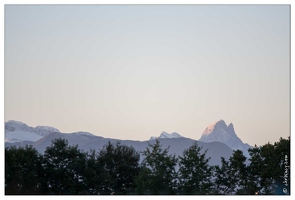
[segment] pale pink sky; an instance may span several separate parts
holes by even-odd
[[[177,132],[186,137],[198,139],[209,124],[222,119],[228,124],[233,123],[236,133],[243,141],[252,145],[278,141],[280,137],[287,138],[290,134],[290,6],[286,5],[238,5],[234,6],[200,5],[115,5],[35,6],[5,5],[5,12],[5,122],[12,119],[24,122],[31,126],[44,125],[56,127],[62,132],[87,131],[100,136],[122,139],[145,140],[164,131],[169,132]]]

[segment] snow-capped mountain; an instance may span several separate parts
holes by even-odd
[[[221,142],[225,144],[234,150],[238,150],[238,149],[243,151],[245,156],[249,157],[248,149],[253,147],[246,143],[243,143],[239,137],[236,134],[232,123],[231,123],[227,126],[225,122],[222,120],[220,120],[208,126],[203,133],[199,141],[206,142],[215,142],[213,141]]]
[[[52,127],[47,126],[43,126],[31,127],[26,124],[25,123],[13,120],[10,120],[5,123],[5,142],[11,142],[9,143],[28,141],[34,142],[53,132],[61,132],[57,129]]]
[[[11,143],[22,142],[35,142],[39,140],[52,133],[61,133],[58,129],[53,127],[47,126],[43,126],[31,127],[26,124],[25,123],[13,120],[8,120],[10,121],[5,122],[5,142]],[[67,135],[91,137],[98,137],[93,134],[88,132],[78,131],[80,132],[66,133]]]
[[[5,130],[8,131],[22,130],[23,131],[32,131],[32,127],[30,127],[24,123],[22,122],[12,120],[8,120],[10,121],[5,122]]]
[[[182,138],[184,137],[179,134],[175,132],[174,132],[170,134],[164,131],[159,135],[161,136],[157,137],[153,136],[149,139],[152,140],[154,140],[158,138]]]

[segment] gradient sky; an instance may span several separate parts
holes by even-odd
[[[175,132],[193,139],[198,139],[209,124],[222,119],[228,124],[233,123],[236,132],[243,142],[260,145],[270,142],[278,141],[280,137],[287,138],[290,134],[290,6],[284,5],[99,5],[5,5],[5,98],[5,122],[12,119],[24,122],[30,126],[44,125],[56,127],[62,132],[87,131],[100,136],[121,139],[146,140],[153,136],[158,136],[162,131]]]

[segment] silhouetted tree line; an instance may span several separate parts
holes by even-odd
[[[212,166],[208,164],[210,158],[206,158],[206,151],[201,154],[201,149],[196,142],[183,152],[182,156],[169,155],[169,148],[163,150],[159,141],[152,145],[150,144],[142,153],[144,157],[140,163],[140,153],[133,148],[119,143],[108,143],[99,151],[84,152],[76,146],[71,146],[65,139],[55,139],[42,155],[31,146],[17,148],[13,146],[5,149],[5,194],[63,194],[67,195],[80,194],[179,194],[193,194],[197,195],[210,194],[282,194],[283,190],[289,194],[290,174],[289,170],[290,160],[290,138],[286,139],[280,138],[279,142],[272,144],[268,143],[260,147],[255,147],[249,150],[250,157],[248,161],[240,150],[235,151],[228,161],[221,157],[221,166]]]

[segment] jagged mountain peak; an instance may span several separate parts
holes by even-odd
[[[202,135],[207,135],[213,132],[214,129],[219,128],[226,128],[227,126],[225,122],[223,122],[225,121],[221,119],[221,120],[215,122],[209,125],[205,130]]]
[[[176,132],[174,132],[170,134],[164,131],[163,130],[159,137],[152,136],[150,139],[150,140],[154,140],[158,138],[183,138],[183,136],[182,136]]]
[[[234,150],[240,149],[241,150],[246,154],[244,155],[248,155],[247,149],[251,147],[251,146],[247,144],[242,142],[235,132],[233,124],[231,123],[227,126],[224,120],[220,120],[218,121],[213,123],[208,126],[204,131],[199,141],[206,142],[221,142],[227,145]]]

